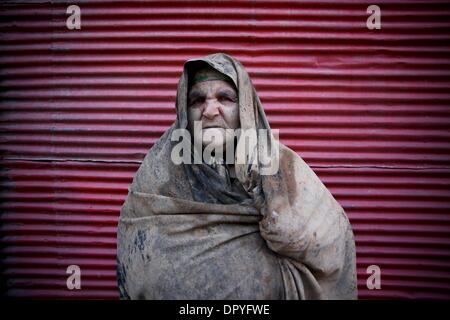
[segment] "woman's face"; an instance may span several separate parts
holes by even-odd
[[[232,139],[226,133],[225,129],[236,129],[240,128],[238,97],[236,91],[232,85],[225,81],[221,80],[202,81],[193,85],[188,95],[188,116],[189,128],[192,134],[195,132],[193,130],[195,121],[201,121],[202,135],[202,143],[204,146],[212,143],[219,143],[220,140],[224,145],[228,139]],[[221,139],[214,141],[210,139],[211,135],[222,137]],[[194,135],[194,141],[200,138]]]

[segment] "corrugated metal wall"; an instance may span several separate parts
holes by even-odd
[[[6,295],[10,297],[118,298],[115,272],[116,225],[120,209],[133,176],[146,152],[175,118],[174,103],[177,82],[185,60],[219,51],[226,52],[240,59],[250,73],[273,127],[281,129],[281,140],[300,154],[317,173],[344,207],[352,223],[356,237],[360,298],[450,298],[450,19],[450,5],[444,1],[342,1],[150,1],[146,2],[56,1],[1,2],[1,103],[1,244],[2,275],[6,282]],[[66,289],[66,267],[72,264],[80,265],[82,272],[82,290]],[[68,30],[65,25],[67,4],[78,4],[81,9],[81,30]],[[368,290],[366,268],[373,263],[381,267],[381,290]],[[380,5],[382,30],[367,30],[368,4]]]

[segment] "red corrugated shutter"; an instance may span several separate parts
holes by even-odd
[[[281,129],[281,140],[300,154],[317,173],[348,212],[356,236],[359,298],[450,298],[450,91],[450,5],[444,1],[345,1],[193,1],[127,2],[74,1],[67,3],[5,1],[1,5],[1,119],[1,245],[2,275],[6,282],[6,295],[12,297],[118,298],[116,279],[116,226],[119,212],[134,174],[147,151],[174,119],[174,101],[177,82],[185,60],[215,52],[226,52],[240,59],[249,71],[273,127]],[[72,264],[80,265],[82,272],[82,290],[66,289],[66,267]],[[81,30],[67,30],[65,23],[68,4],[78,4],[81,9]],[[367,6],[375,3],[381,7],[381,30],[367,30]],[[381,290],[368,290],[366,268],[373,263],[381,268]]]

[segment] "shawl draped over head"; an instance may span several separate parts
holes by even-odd
[[[172,147],[178,142],[171,141],[171,134],[176,129],[187,128],[187,102],[189,74],[202,65],[211,67],[231,79],[237,89],[241,129],[270,129],[263,108],[249,77],[241,63],[226,54],[219,53],[186,62],[177,89],[176,105],[177,117],[175,122],[151,148],[134,177],[120,215],[118,229],[117,271],[120,295],[124,299],[353,299],[357,297],[354,238],[350,223],[343,209],[311,169],[295,152],[273,139],[269,139],[269,148],[279,148],[279,169],[275,174],[262,175],[260,160],[235,166],[236,178],[233,183],[220,165],[202,164],[174,164],[171,158]],[[256,156],[264,149],[257,139]]]

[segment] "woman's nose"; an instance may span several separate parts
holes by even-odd
[[[216,116],[220,114],[219,111],[219,107],[217,101],[206,100],[205,103],[205,107],[203,111],[203,116],[209,119],[213,119]]]

